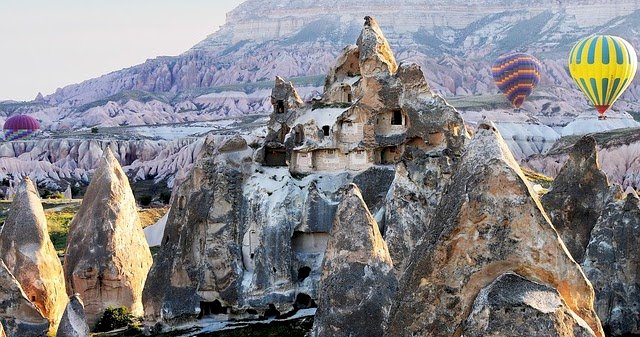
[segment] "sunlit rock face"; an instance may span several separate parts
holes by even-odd
[[[462,331],[464,336],[474,337],[525,336],[545,336],[549,337],[564,336],[589,337],[595,335],[588,325],[567,306],[557,290],[541,284],[530,281],[515,274],[504,274],[496,279],[493,283],[481,290],[474,302],[471,313],[464,323]]]
[[[639,234],[640,230],[640,200],[634,190],[630,191],[625,197],[611,200],[604,209],[593,229],[582,265],[586,275],[592,283],[596,293],[596,310],[607,332],[612,336],[627,336],[640,333],[640,320],[637,314],[637,308],[640,304],[640,294],[638,286],[638,272],[640,264],[638,253],[640,246]]]
[[[19,186],[0,234],[0,256],[21,287],[27,297],[49,321],[51,330],[55,332],[65,307],[67,299],[62,266],[49,236],[45,214],[36,187],[27,176]]]
[[[540,283],[556,290],[569,309],[586,322],[596,336],[605,336],[594,308],[594,292],[579,266],[571,257],[542,209],[537,196],[533,194],[521,171],[499,133],[492,125],[482,124],[467,148],[426,230],[422,240],[414,250],[409,264],[400,282],[400,288],[390,314],[388,336],[449,336],[460,330],[472,309],[474,301],[481,290],[505,273],[515,273],[531,281]]]
[[[143,316],[142,292],[152,260],[150,251],[140,224],[136,203],[127,178],[118,162],[109,149],[104,154],[87,190],[80,208],[70,225],[64,264],[64,269],[68,294],[79,294],[84,302],[88,326],[93,326],[108,307],[125,307],[134,315]]]
[[[369,211],[357,186],[351,185],[346,188],[343,199],[338,207],[325,254],[322,270],[318,300],[319,308],[315,317],[312,336],[352,336],[356,335],[381,336],[384,330],[384,326],[392,298],[396,290],[397,284],[390,255],[381,234],[377,223]]]
[[[18,282],[8,269],[5,263],[0,260],[0,321],[5,333],[9,336],[40,337],[44,336],[48,333],[50,325],[48,320],[34,304],[30,301]]]
[[[89,336],[90,330],[86,321],[86,316],[84,312],[84,305],[80,297],[76,294],[69,298],[69,302],[66,307],[64,313],[57,331],[56,337],[84,337]]]

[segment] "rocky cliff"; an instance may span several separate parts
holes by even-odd
[[[6,266],[20,284],[22,289],[27,297],[50,322],[50,332],[55,332],[66,305],[66,298],[65,283],[62,266],[55,249],[50,239],[44,211],[36,188],[31,180],[27,177],[20,185],[0,233],[0,258],[5,262]]]

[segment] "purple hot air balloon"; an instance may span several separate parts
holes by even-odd
[[[18,115],[10,117],[6,120],[3,126],[3,135],[5,141],[12,141],[27,138],[40,129],[40,123],[34,118],[30,116],[24,115]]]
[[[540,62],[533,56],[523,53],[511,53],[499,57],[495,62],[492,68],[492,73],[496,84],[515,108],[519,108],[537,85],[540,80]]]

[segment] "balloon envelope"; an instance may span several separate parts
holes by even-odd
[[[11,141],[26,138],[28,137],[40,129],[40,125],[38,121],[34,118],[30,116],[24,115],[18,115],[10,117],[6,120],[3,126],[3,139],[7,141]]]
[[[596,35],[582,39],[573,47],[569,57],[569,73],[584,94],[593,104],[599,113],[604,114],[624,92],[630,85],[635,75],[637,68],[637,58],[635,50],[627,41],[617,36],[601,35]]]
[[[524,53],[511,53],[499,57],[492,67],[492,74],[496,84],[515,108],[520,107],[538,84],[540,80],[540,62],[534,57]]]

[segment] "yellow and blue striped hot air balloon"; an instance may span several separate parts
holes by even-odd
[[[569,68],[570,74],[576,83],[602,116],[630,85],[636,73],[637,67],[637,58],[635,50],[627,41],[617,36],[601,35],[595,35],[580,40],[572,49],[569,59]]]

